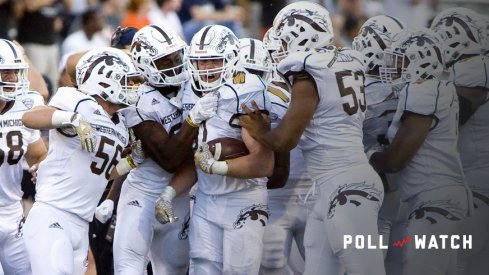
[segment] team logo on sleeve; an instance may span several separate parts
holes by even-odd
[[[331,196],[330,203],[328,213],[328,220],[334,217],[336,207],[345,205],[348,203],[355,205],[357,207],[362,204],[359,200],[361,197],[370,201],[380,201],[380,196],[383,193],[372,185],[365,184],[365,182],[361,182],[359,183],[355,183],[342,185],[337,188],[335,192]]]
[[[248,219],[252,220],[253,221],[257,221],[257,220],[261,222],[262,226],[266,226],[269,217],[267,205],[258,204],[254,204],[254,205],[245,208],[241,210],[238,216],[236,221],[232,224],[234,229],[239,229],[243,227]]]

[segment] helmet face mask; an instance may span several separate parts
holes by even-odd
[[[251,73],[257,75],[262,79],[264,83],[269,83],[272,71],[271,57],[261,41],[255,39],[245,38],[240,40],[240,59],[241,65],[245,68]]]
[[[428,30],[410,32],[406,32],[402,34],[400,39],[393,43],[392,47],[385,50],[384,59],[384,63],[380,70],[380,77],[383,83],[389,84],[398,88],[409,82],[414,82],[420,80],[435,79],[439,78],[443,71],[443,65],[441,51],[439,48],[439,42],[435,35]]]
[[[208,92],[219,88],[232,79],[236,70],[240,58],[239,53],[240,43],[236,36],[226,27],[218,25],[214,25],[204,27],[194,35],[190,44],[188,57],[187,59],[188,67],[192,77],[191,83],[194,90],[202,92]]]
[[[190,78],[187,69],[187,65],[185,61],[186,55],[187,44],[174,32],[161,26],[155,25],[150,25],[141,29],[135,35],[131,47],[131,56],[135,66],[142,74],[151,86],[157,87],[172,86],[178,86],[183,84]]]
[[[103,99],[114,104],[135,105],[139,98],[137,91],[137,87],[143,80],[140,73],[136,71],[128,55],[123,51],[113,48],[98,48],[87,53],[80,59],[76,66],[76,78],[79,91],[89,95],[98,95]]]
[[[374,16],[365,22],[360,29],[358,34],[354,39],[352,43],[352,49],[362,53],[363,57],[363,63],[365,67],[364,71],[366,76],[371,79],[380,80],[380,68],[383,64],[384,50],[388,48],[404,28],[403,24],[397,19],[390,16],[381,15],[379,16]]]
[[[4,39],[0,39],[0,100],[7,101],[15,100],[18,96],[24,94],[29,88],[29,82],[27,78],[28,65],[24,60],[18,47],[10,41]]]

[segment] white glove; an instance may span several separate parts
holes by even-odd
[[[74,119],[68,124],[74,128],[78,136],[79,136],[82,149],[87,151],[90,152],[94,152],[95,150],[96,145],[97,141],[96,135],[90,124],[82,118],[82,116],[78,114],[76,114],[74,118]]]
[[[155,209],[155,216],[158,221],[162,224],[170,223],[174,223],[178,221],[178,217],[175,217],[173,212],[172,201],[176,195],[176,191],[171,186],[167,186],[160,195],[156,202]]]
[[[141,142],[141,140],[136,140],[136,138],[132,129],[131,127],[129,130],[129,134],[131,142],[131,157],[134,162],[138,165],[142,163],[145,159],[146,158]]]
[[[214,157],[212,153],[210,152],[208,144],[203,142],[196,152],[194,156],[194,160],[196,165],[204,172],[210,174],[226,175],[228,170],[228,165],[226,161],[217,161]]]
[[[204,121],[212,117],[216,114],[217,110],[218,101],[218,97],[216,92],[212,92],[205,95],[201,98],[197,100],[194,106],[190,111],[188,116],[193,124],[198,126]]]
[[[114,203],[112,200],[108,199],[106,199],[96,208],[95,213],[95,218],[101,222],[104,223],[106,223],[112,216],[113,211],[114,207]]]

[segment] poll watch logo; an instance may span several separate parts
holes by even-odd
[[[435,250],[440,249],[467,250],[472,249],[472,235],[409,235],[402,239],[395,241],[389,245],[385,243],[382,235],[377,236],[367,235],[344,235],[343,240],[343,248],[345,249],[349,248],[362,249],[379,249],[383,250],[391,248],[401,248],[414,241],[414,248],[422,250],[424,249]]]

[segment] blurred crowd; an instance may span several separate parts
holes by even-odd
[[[149,24],[165,24],[176,30],[188,43],[195,32],[207,24],[216,23],[229,27],[239,37],[261,38],[265,32],[272,24],[273,16],[266,16],[275,13],[287,4],[295,1],[277,0],[254,1],[250,0],[47,0],[27,0],[23,1],[7,0],[0,0],[0,37],[18,41],[24,48],[33,63],[50,82],[51,90],[55,90],[58,85],[59,75],[64,66],[65,56],[75,52],[110,45],[110,38],[118,26],[140,28]],[[383,13],[396,16],[414,27],[426,26],[435,13],[439,0],[317,0],[321,4],[326,6],[331,13],[335,31],[339,34],[336,38],[335,44],[339,46],[350,44],[358,29],[367,18]]]

